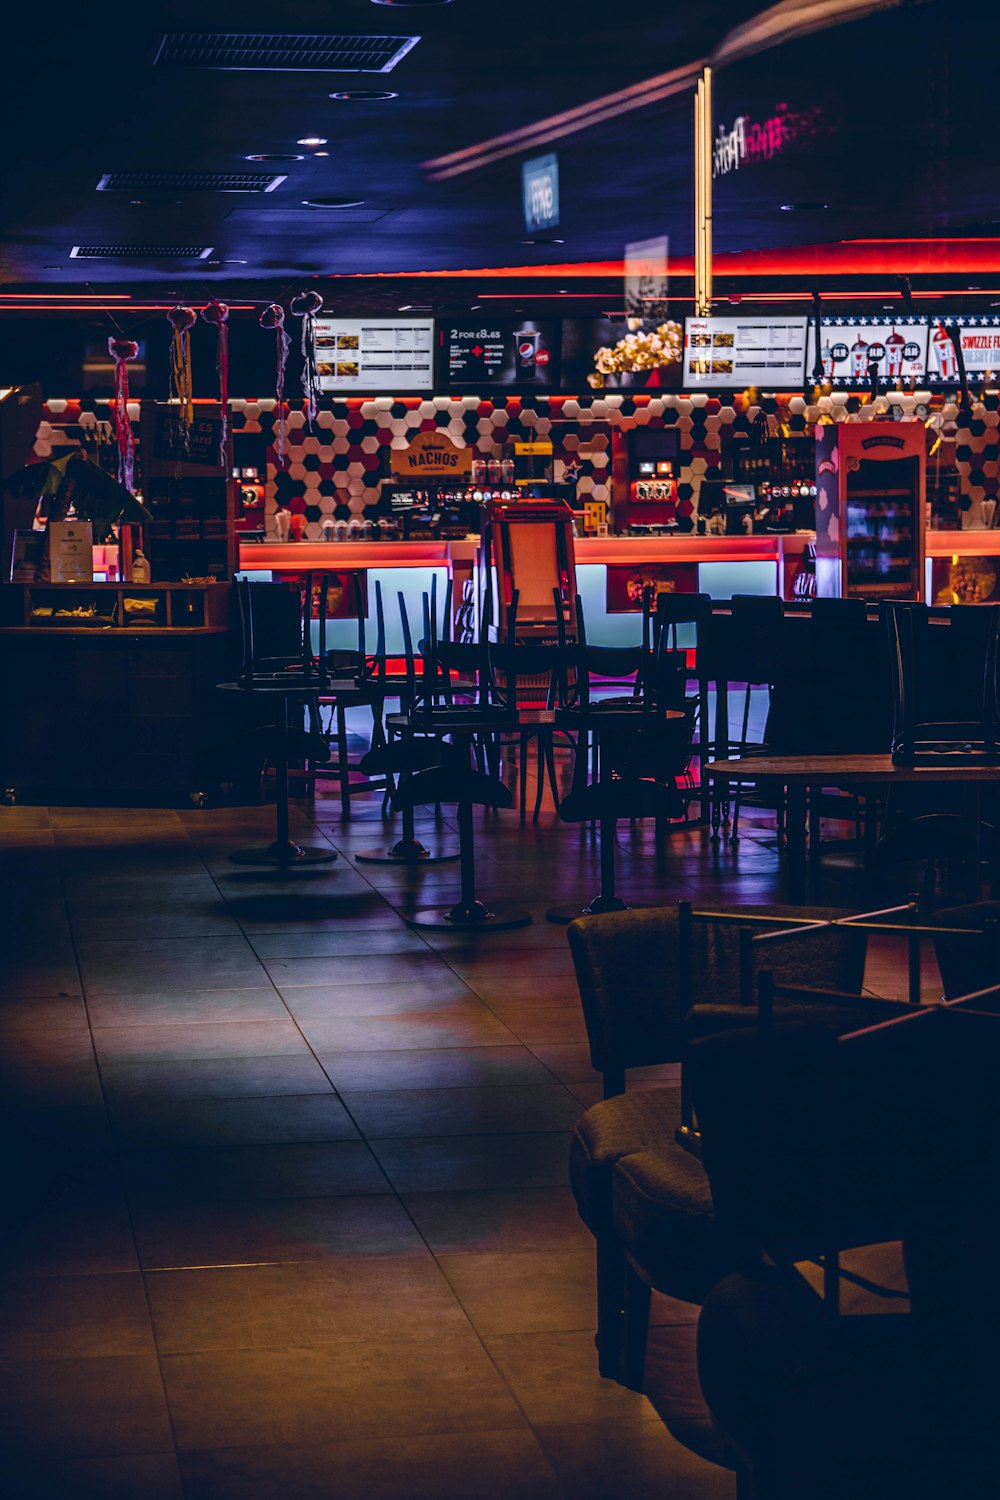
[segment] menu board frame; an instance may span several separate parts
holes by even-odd
[[[770,390],[800,389],[806,377],[807,319],[805,314],[762,316],[726,313],[703,317],[685,316],[681,388],[685,390],[762,388]],[[785,360],[781,369],[773,373],[769,362],[750,363],[744,356],[775,354],[789,346],[780,342],[783,337],[800,340],[795,347],[796,363]],[[776,337],[755,345],[740,330],[758,332],[773,331]],[[692,362],[700,359],[709,367],[702,373],[692,370]],[[706,338],[708,343],[695,342]]]
[[[555,395],[561,392],[561,359],[563,319],[556,317],[509,317],[487,318],[465,315],[448,319],[437,319],[436,343],[438,363],[436,385],[442,392],[472,394],[480,392],[487,398],[489,393]],[[545,340],[544,347],[548,356],[545,381],[531,380],[525,373],[518,379],[517,352],[513,349],[515,363],[511,380],[490,379],[479,374],[455,376],[451,372],[450,345],[455,337],[448,331],[453,328],[468,329],[468,337],[480,332],[484,342],[504,342],[514,336],[519,327],[523,331]],[[489,338],[496,331],[496,340]]]
[[[991,375],[995,383],[1000,381],[1000,314],[984,314],[962,313],[928,317],[927,383],[932,390],[947,387],[957,389],[959,385],[958,365],[949,341],[946,349],[950,356],[946,374],[941,372],[942,352],[940,342],[935,336],[939,328],[959,327],[966,374],[970,386],[984,384]],[[995,341],[991,339],[991,346],[996,348],[997,358],[990,366],[979,362],[979,351],[969,345],[965,336],[966,331],[975,338],[977,329],[984,336],[995,333]]]
[[[845,352],[834,365],[827,356],[824,360],[823,381],[838,390],[863,390],[870,384],[867,369],[870,356],[864,349],[882,349],[884,353],[875,360],[879,366],[879,379],[885,385],[893,385],[900,379],[925,385],[927,381],[929,322],[927,314],[910,314],[902,312],[897,316],[882,314],[824,314],[821,319],[821,351],[835,351],[839,345]],[[810,322],[807,344],[807,371],[810,378],[816,361],[815,325]],[[918,361],[906,359],[902,352],[910,342],[922,350]],[[890,360],[888,346],[894,338],[904,342],[896,343],[897,357]]]
[[[343,399],[352,396],[432,396],[436,388],[434,355],[436,344],[436,326],[434,318],[422,316],[408,317],[351,316],[324,312],[316,315],[314,352],[318,372],[318,384],[321,394]],[[398,338],[389,349],[365,349],[365,330],[386,334],[414,332],[423,337],[427,349],[416,346],[412,352],[426,358],[426,379],[400,380],[406,362],[391,362],[382,376],[382,361],[372,365],[365,355],[385,356],[409,352],[399,347]],[[324,366],[333,366],[334,371],[341,366],[357,366],[357,378],[332,372],[322,373]]]

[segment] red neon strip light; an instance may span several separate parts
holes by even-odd
[[[25,300],[45,297],[51,300],[61,300],[74,299],[79,300],[112,301],[131,300],[132,294],[59,293],[43,292],[34,293],[26,292],[0,292],[0,298]]]
[[[1000,272],[1000,238],[955,239],[943,238],[918,240],[854,240],[815,245],[717,253],[714,258],[714,272],[717,277],[769,275],[800,276],[837,273],[851,275],[944,275]],[[404,279],[434,278],[453,279],[474,277],[529,280],[580,277],[622,277],[626,271],[624,260],[407,272]],[[400,279],[402,272],[366,273],[335,273],[326,279]],[[670,258],[670,275],[693,275],[693,257]]]

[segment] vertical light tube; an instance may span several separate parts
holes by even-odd
[[[694,118],[694,178],[695,224],[694,252],[695,264],[695,305],[698,316],[710,315],[713,294],[712,277],[713,244],[712,239],[712,161],[713,139],[712,82],[711,69],[706,67],[696,87]]]

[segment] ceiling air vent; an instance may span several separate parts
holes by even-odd
[[[327,34],[229,33],[212,34],[177,32],[165,34],[154,60],[154,65],[165,64],[232,70],[387,73],[421,40],[418,36]]]
[[[180,192],[269,193],[286,180],[284,175],[247,171],[193,172],[174,171],[122,171],[103,174],[97,185],[97,191],[166,192]]]
[[[211,255],[213,247],[169,244],[135,245],[74,245],[69,253],[71,258],[92,259],[164,260],[168,259],[187,260],[207,259]]]

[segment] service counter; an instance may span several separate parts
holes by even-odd
[[[704,592],[715,598],[729,598],[735,593],[791,596],[791,583],[811,533],[740,536],[618,536],[577,538],[574,543],[578,589],[583,601],[589,637],[595,644],[633,643],[636,636],[635,621],[643,585],[666,579],[680,592]],[[240,569],[250,577],[274,578],[311,571],[365,569],[368,583],[368,616],[374,631],[374,582],[379,581],[385,607],[388,653],[393,656],[403,651],[395,597],[402,592],[411,624],[421,621],[422,599],[436,575],[439,598],[450,576],[456,602],[460,599],[464,582],[473,576],[480,543],[474,538],[454,541],[351,543],[244,543],[240,549]],[[346,647],[356,644],[356,623],[348,619],[331,621],[327,631],[333,647]]]

